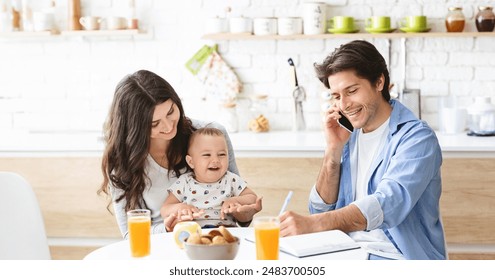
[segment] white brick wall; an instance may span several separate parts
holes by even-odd
[[[344,39],[304,40],[241,40],[213,42],[201,40],[205,20],[210,17],[226,15],[224,7],[231,5],[231,15],[251,17],[266,16],[301,16],[303,0],[199,0],[175,1],[139,0],[137,10],[141,28],[150,32],[150,36],[143,38],[79,38],[55,37],[36,39],[0,39],[0,127],[1,131],[18,130],[45,131],[100,131],[113,95],[114,88],[123,76],[140,69],[148,69],[161,75],[173,85],[183,99],[186,113],[192,117],[213,120],[218,117],[218,108],[215,100],[203,100],[204,94],[201,83],[185,69],[184,64],[203,44],[218,44],[220,52],[242,80],[244,89],[239,98],[238,106],[240,129],[246,131],[249,109],[249,97],[255,94],[269,94],[267,114],[274,130],[291,129],[293,105],[287,59],[291,57],[296,64],[298,79],[307,91],[307,100],[303,105],[308,128],[314,130],[320,129],[320,94],[324,89],[314,75],[313,62],[320,62],[336,47],[348,41]],[[487,95],[495,98],[495,37],[472,38],[414,38],[407,41],[407,58],[406,87],[421,89],[423,118],[437,129],[438,96],[457,96],[462,104],[469,105],[474,96]],[[353,15],[361,26],[366,16],[390,14],[394,23],[404,15],[424,13],[435,31],[444,31],[443,20],[448,7],[456,1],[437,1],[433,4],[420,0],[328,0],[327,18],[337,15]],[[126,0],[82,0],[82,15],[123,15]],[[392,83],[401,84],[400,39],[393,39],[390,60]],[[464,13],[468,20],[465,31],[475,31],[473,19],[478,6],[488,4],[485,0],[463,1]],[[57,0],[57,25],[63,30],[66,25],[67,0]],[[389,61],[387,39],[370,39]],[[41,8],[45,1],[33,1],[33,9]]]

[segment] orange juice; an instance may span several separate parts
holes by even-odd
[[[280,228],[279,224],[278,219],[274,221],[267,220],[265,221],[258,221],[254,223],[255,233],[256,252],[258,260],[278,260],[279,252],[279,238]],[[274,216],[273,219],[277,219]]]
[[[131,253],[133,257],[142,257],[150,255],[150,234],[151,220],[148,212],[148,216],[132,216],[132,215],[128,217],[128,225]]]

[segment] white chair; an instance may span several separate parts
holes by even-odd
[[[16,173],[0,171],[0,260],[49,260],[51,257],[47,240],[43,219],[37,199],[30,184],[22,177]]]

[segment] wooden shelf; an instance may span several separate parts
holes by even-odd
[[[57,31],[34,31],[30,32],[22,31],[16,32],[12,31],[14,32],[0,32],[0,38],[34,38],[47,37],[59,34]]]
[[[58,31],[50,31],[28,32],[24,31],[12,32],[6,32],[0,33],[0,39],[16,40],[17,39],[35,39],[61,37],[65,37],[69,38],[74,37],[121,37],[129,36],[133,37],[138,36],[142,36],[151,35],[147,32],[142,30],[132,29],[133,30],[94,30],[88,31],[84,30],[70,31],[65,30],[60,32]]]
[[[434,37],[482,37],[491,36],[495,37],[495,32],[450,32],[452,33],[444,32],[435,32],[413,33],[406,33],[398,31],[390,33],[360,33],[338,34],[329,34],[307,35],[299,34],[301,35],[269,35],[259,36],[248,33],[241,33],[237,34],[231,33],[227,33],[205,34],[201,39],[216,40],[291,40],[314,39],[325,39],[348,38],[391,38],[389,39],[398,38]]]
[[[66,36],[112,36],[119,35],[117,36],[133,35],[144,34],[144,32],[136,29],[125,29],[123,30],[79,30],[63,31],[62,30],[61,35]]]

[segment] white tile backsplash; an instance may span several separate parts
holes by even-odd
[[[194,118],[215,119],[217,110],[214,99],[203,100],[205,96],[200,81],[185,69],[184,64],[203,44],[218,44],[220,53],[237,74],[243,83],[243,90],[239,96],[238,108],[241,131],[247,129],[249,97],[256,94],[269,94],[267,115],[274,130],[291,130],[293,104],[287,59],[291,57],[295,63],[299,83],[307,90],[307,99],[303,106],[308,129],[320,130],[320,93],[325,90],[315,77],[313,62],[320,62],[337,47],[351,39],[263,40],[210,41],[201,39],[205,20],[210,17],[226,16],[225,7],[231,6],[230,15],[251,17],[268,16],[302,16],[303,0],[201,0],[174,1],[136,0],[140,27],[150,35],[142,38],[108,36],[87,38],[55,36],[37,39],[0,39],[0,128],[4,131],[29,130],[68,131],[100,131],[112,99],[115,86],[125,75],[141,69],[153,70],[172,84],[183,100],[186,113]],[[423,118],[433,126],[437,126],[438,96],[457,96],[461,104],[469,104],[474,96],[486,95],[495,97],[495,37],[450,37],[446,38],[411,38],[406,41],[407,56],[406,87],[421,89]],[[451,1],[437,1],[433,4],[420,0],[332,0],[328,0],[327,18],[337,15],[353,15],[361,25],[366,17],[374,15],[391,15],[394,25],[401,16],[424,13],[435,31],[444,32],[443,20],[449,6],[458,3]],[[387,39],[367,39],[375,44],[390,65],[392,82],[400,85],[402,77],[400,56],[401,40],[393,38],[390,53]],[[108,16],[123,12],[122,1],[108,0],[82,0],[82,15]],[[475,31],[474,22],[477,6],[486,4],[485,0],[476,0],[462,3],[464,13],[467,19],[465,31]],[[57,25],[63,30],[66,25],[66,1],[58,0],[56,10]]]

